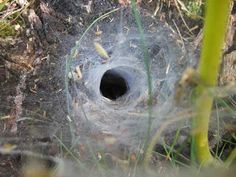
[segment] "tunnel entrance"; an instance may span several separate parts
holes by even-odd
[[[103,96],[109,99],[114,101],[128,92],[129,89],[126,81],[119,73],[112,69],[111,69],[107,71],[106,71],[102,77],[100,85],[100,91]]]

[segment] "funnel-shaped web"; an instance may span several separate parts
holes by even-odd
[[[85,140],[105,148],[109,145],[109,147],[124,145],[134,149],[143,143],[147,131],[148,123],[148,115],[147,111],[148,107],[148,91],[147,76],[144,61],[145,59],[149,60],[150,65],[153,97],[152,114],[152,132],[156,130],[161,124],[166,114],[174,109],[171,103],[173,97],[175,84],[178,79],[185,68],[190,65],[193,57],[192,52],[183,45],[178,39],[178,35],[173,32],[166,24],[155,20],[145,12],[141,10],[142,25],[144,29],[146,47],[149,53],[150,58],[145,58],[141,44],[141,39],[136,24],[135,19],[129,9],[119,11],[96,23],[92,29],[90,29],[83,39],[78,50],[79,60],[74,60],[71,67],[73,72],[78,66],[81,70],[82,78],[74,81],[71,85],[71,95],[80,105],[72,110],[78,129],[78,133],[81,138],[81,142]],[[102,56],[100,51],[95,48],[94,42],[99,43],[104,49],[109,56],[109,58]],[[107,141],[107,137],[111,138],[115,141]]]

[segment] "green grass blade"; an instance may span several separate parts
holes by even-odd
[[[138,29],[140,37],[140,42],[144,57],[144,63],[147,77],[148,91],[148,123],[147,134],[144,141],[144,149],[145,153],[150,139],[150,135],[152,120],[152,98],[153,100],[152,91],[152,83],[150,67],[150,57],[148,51],[147,45],[145,39],[144,31],[142,25],[141,19],[140,16],[135,0],[132,0],[131,3],[132,9],[134,16]]]

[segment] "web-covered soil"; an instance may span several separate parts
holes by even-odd
[[[0,150],[0,176],[20,176],[22,167],[27,163],[28,159],[42,160],[46,167],[50,169],[61,163],[57,158],[71,159],[75,156],[85,159],[93,158],[88,145],[95,146],[96,151],[95,156],[99,159],[103,151],[107,152],[105,160],[112,165],[125,163],[128,155],[133,153],[134,162],[145,138],[148,113],[145,111],[148,107],[146,103],[148,99],[145,63],[143,63],[143,51],[139,44],[140,40],[140,34],[136,27],[136,23],[131,10],[120,11],[102,20],[93,26],[82,41],[78,50],[77,60],[73,61],[70,68],[69,74],[73,74],[78,65],[81,69],[82,79],[69,78],[67,90],[66,57],[89,25],[99,16],[120,6],[117,1],[47,0],[35,0],[22,16],[26,24],[26,28],[18,36],[5,38],[1,38],[0,51]],[[183,22],[182,15],[173,3],[169,3],[150,1],[142,1],[141,6],[141,18],[145,19],[143,24],[147,38],[147,45],[153,59],[151,71],[151,75],[154,79],[152,84],[154,99],[153,110],[155,114],[151,134],[154,134],[167,115],[171,117],[175,112],[172,102],[176,82],[180,78],[183,71],[187,66],[196,66],[201,36],[202,21],[184,17],[188,26]],[[229,81],[235,81],[235,45],[234,32],[235,18],[233,9],[228,32],[221,76],[218,82],[223,85]],[[170,146],[176,134],[179,130],[181,136],[177,146],[181,144],[189,146],[188,129],[185,124],[181,123],[181,130],[173,126],[166,133],[165,142]],[[118,85],[122,89],[111,93],[107,92],[106,85],[113,84],[114,79],[119,81]],[[94,41],[102,45],[108,53],[109,58],[102,57],[94,46]],[[175,157],[182,162],[189,163],[189,147],[181,150],[186,157]],[[224,146],[225,150],[222,159],[236,145],[222,142],[218,146]],[[223,138],[232,141],[231,133],[236,129],[229,127],[228,131],[222,134]],[[156,156],[153,161],[158,164],[167,161],[166,157]],[[156,152],[166,154],[162,142],[156,146]],[[213,131],[211,135],[213,150],[216,144]],[[229,117],[227,125],[235,123]],[[100,84],[104,77],[104,86],[102,90]],[[66,176],[76,175],[62,172]],[[72,127],[71,120],[76,122]],[[154,60],[160,57],[164,60]],[[155,14],[152,18],[149,14]],[[108,155],[114,152],[114,156]]]

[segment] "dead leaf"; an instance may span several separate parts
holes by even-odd
[[[94,42],[94,45],[96,50],[100,56],[106,59],[109,59],[109,56],[105,49],[104,49],[102,45],[97,42]]]

